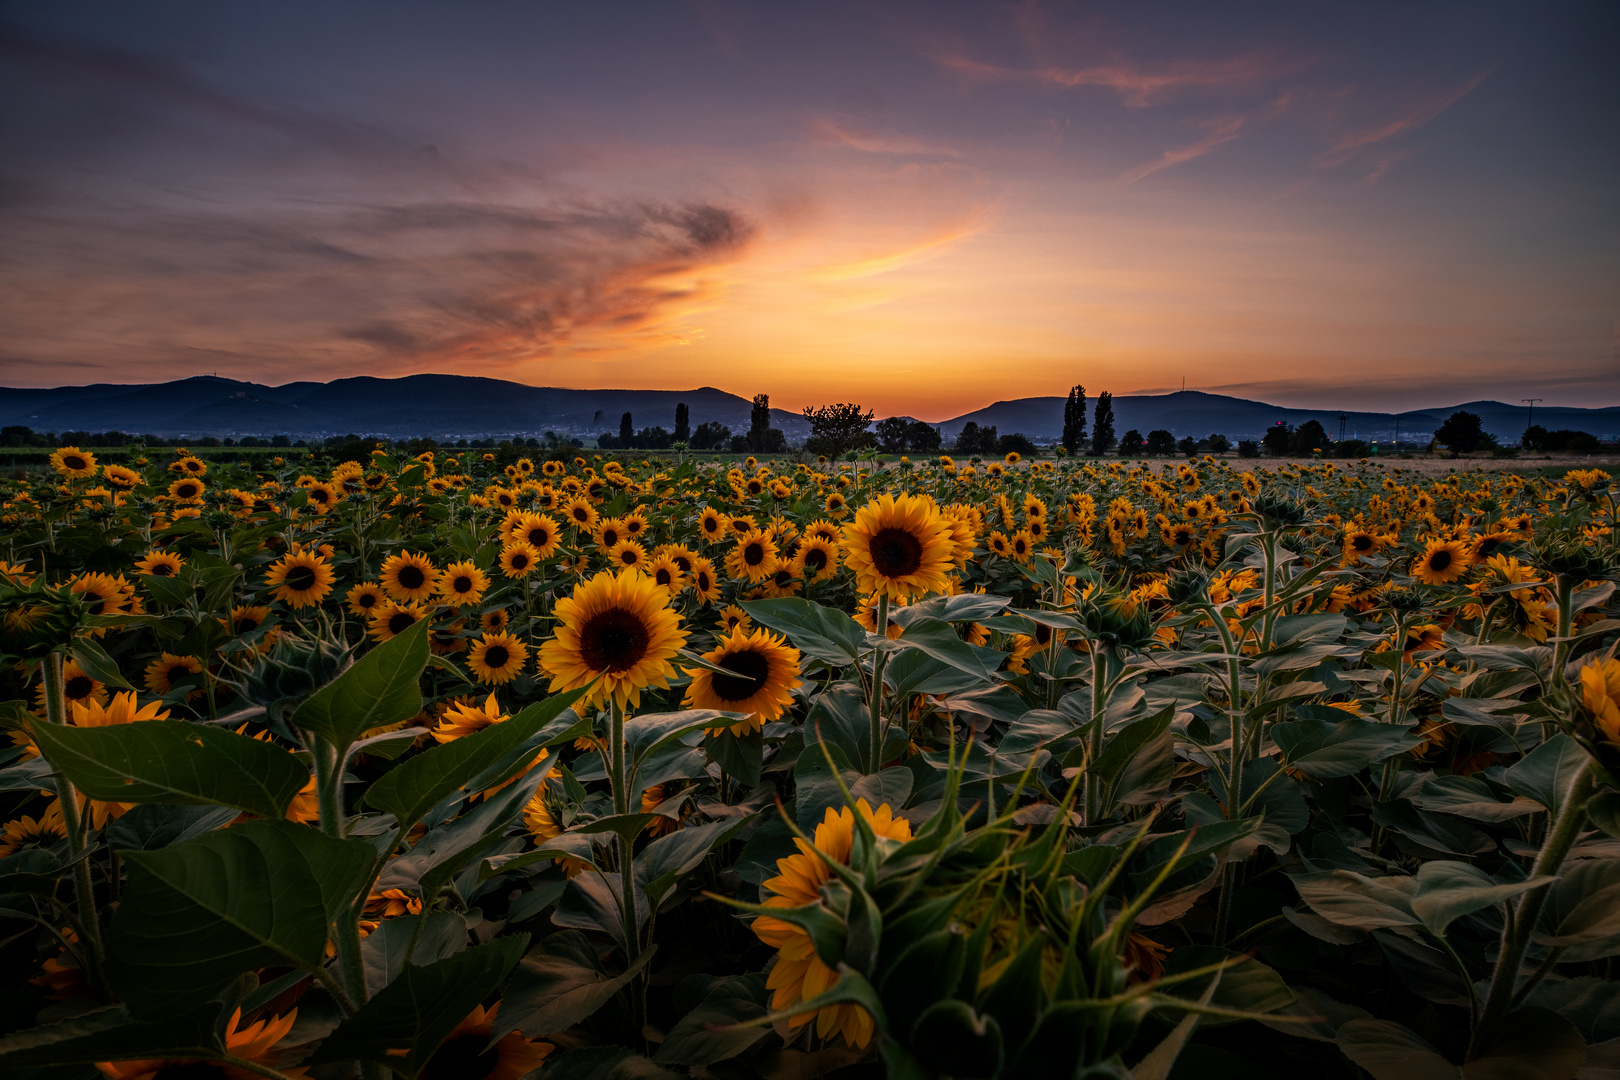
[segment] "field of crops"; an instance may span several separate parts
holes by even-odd
[[[1617,496],[1607,473],[1421,475],[1352,463],[1241,469],[1211,458],[1157,468],[1125,461],[695,462],[678,458],[501,462],[479,450],[330,466],[307,454],[248,470],[166,449],[124,466],[70,448],[54,453],[50,478],[0,485],[4,753],[0,757],[0,1071],[18,1077],[604,1078],[1012,1077],[1601,1077],[1620,1066],[1620,693]]]

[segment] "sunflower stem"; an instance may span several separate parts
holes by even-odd
[[[72,865],[78,919],[88,947],[82,954],[88,965],[85,973],[99,1000],[108,1000],[102,982],[100,966],[104,956],[99,920],[88,858],[84,853],[86,819],[81,818],[76,789],[61,770],[53,766],[53,779],[58,796]],[[46,694],[46,722],[61,726],[66,724],[62,653],[52,650],[44,659],[44,682]]]
[[[1490,989],[1470,1044],[1468,1060],[1477,1057],[1514,1000],[1524,956],[1549,892],[1549,885],[1543,885],[1522,894],[1504,927],[1499,955],[1491,980]],[[1587,806],[1596,784],[1593,763],[1589,761],[1572,776],[1555,820],[1530,872],[1531,877],[1556,876],[1575,844],[1587,817]]]
[[[881,770],[882,746],[883,740],[881,707],[884,685],[883,681],[887,655],[886,647],[889,606],[889,597],[882,593],[878,599],[876,618],[876,631],[879,641],[873,660],[873,686],[869,706],[869,743],[868,774],[875,774]]]
[[[623,922],[627,966],[634,966],[641,953],[635,889],[633,842],[620,835],[618,839],[618,849],[621,893],[620,904]],[[630,813],[630,779],[627,774],[624,709],[615,698],[610,705],[610,779],[615,815]],[[645,972],[634,981],[629,993],[632,1017],[632,1030],[639,1032],[643,1025]]]

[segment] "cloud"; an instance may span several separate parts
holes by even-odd
[[[1313,164],[1319,168],[1338,168],[1375,145],[1419,129],[1433,120],[1468,95],[1493,73],[1497,65],[1492,65],[1454,88],[1439,95],[1424,99],[1403,110],[1396,118],[1346,133],[1338,138]],[[1381,158],[1372,179],[1379,177],[1399,159]]]
[[[1208,153],[1217,146],[1234,139],[1246,120],[1242,114],[1210,120],[1203,125],[1209,132],[1205,137],[1190,145],[1166,151],[1157,159],[1129,170],[1120,177],[1118,182],[1122,185],[1129,185],[1155,172],[1176,166]]]
[[[974,60],[958,53],[939,56],[937,61],[959,75],[977,81],[1031,83],[1069,89],[1085,86],[1106,88],[1118,92],[1126,105],[1142,107],[1177,90],[1243,85],[1280,74],[1294,67],[1261,55],[1251,55],[1213,62],[1185,61],[1170,64],[1152,71],[1125,62],[1078,68],[1050,66],[1028,69],[1011,68]]]
[[[951,147],[896,135],[880,135],[848,126],[829,118],[820,118],[812,126],[812,134],[818,141],[844,145],[866,153],[917,156],[958,157],[960,152]]]

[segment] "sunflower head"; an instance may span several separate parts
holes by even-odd
[[[492,685],[502,685],[512,680],[521,672],[527,661],[528,648],[515,636],[502,632],[492,634],[486,633],[473,645],[468,657],[468,665],[479,682]]]
[[[848,563],[856,574],[858,591],[874,595],[886,595],[904,602],[929,592],[946,591],[948,573],[955,563],[952,530],[930,497],[886,494],[858,510],[852,523],[844,528],[842,540]]]
[[[751,632],[739,626],[723,638],[715,648],[702,656],[705,661],[726,670],[730,674],[721,674],[708,668],[687,668],[693,680],[685,697],[686,707],[748,713],[748,720],[730,729],[735,735],[745,735],[780,717],[792,701],[792,691],[800,686],[800,654],[780,637],[763,628]]]
[[[382,588],[397,601],[424,601],[435,593],[440,575],[426,556],[406,551],[402,551],[386,558],[381,568],[380,577]]]
[[[650,686],[665,687],[675,671],[670,661],[685,644],[687,633],[680,629],[678,614],[668,608],[669,592],[639,570],[599,573],[575,587],[572,596],[558,601],[554,612],[559,622],[554,637],[540,647],[540,666],[552,677],[551,692],[592,686],[582,707],[613,700],[622,707],[639,706],[641,689]]]

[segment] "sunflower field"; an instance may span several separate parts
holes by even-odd
[[[71,446],[53,453],[49,477],[1,482],[0,945],[0,1072],[37,1078],[481,1078],[1136,1077],[1596,1078],[1620,1071],[1620,539],[1615,485],[1596,469],[1554,479],[1482,471],[1432,478],[1361,464],[1241,470],[1211,457],[1162,468],[1118,460],[826,462],[566,459],[504,465],[479,451],[326,465],[312,455],[239,466],[188,455],[113,466]]]

